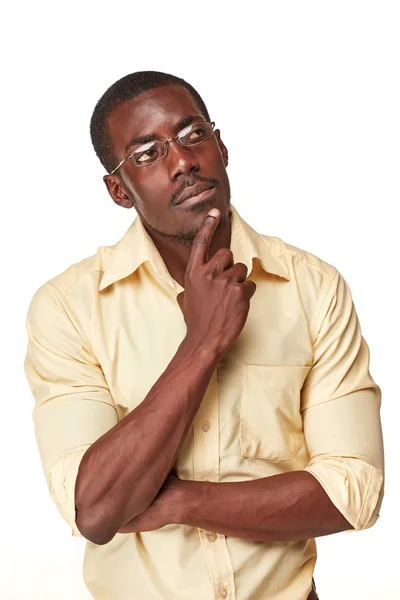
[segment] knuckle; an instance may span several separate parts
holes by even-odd
[[[233,256],[232,251],[228,248],[224,247],[218,249],[214,256],[216,256],[220,258],[232,258]]]
[[[240,262],[235,264],[235,271],[239,274],[246,277],[248,270],[247,266],[243,263]]]
[[[193,239],[193,245],[197,245],[196,246],[204,244],[207,241],[207,237],[200,233],[198,233]]]
[[[240,298],[242,296],[243,292],[243,291],[240,283],[235,282],[232,287],[232,292],[236,298]]]
[[[220,269],[223,267],[228,265],[233,262],[233,255],[230,249],[226,248],[219,248],[213,256],[210,262],[212,263],[214,269]]]
[[[239,278],[242,282],[245,280],[247,275],[248,269],[246,265],[242,263],[237,263],[230,269],[231,275],[234,279],[235,279]]]
[[[246,273],[248,269],[246,264],[242,263],[243,262],[239,262],[235,264],[237,265],[236,266],[242,269],[244,268],[246,271]]]
[[[244,283],[246,283],[246,286],[250,294],[253,295],[255,292],[257,287],[254,281],[250,280],[248,280]]]

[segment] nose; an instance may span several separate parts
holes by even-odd
[[[169,173],[171,180],[176,180],[181,175],[185,175],[189,173],[193,170],[197,171],[199,168],[199,162],[196,153],[190,148],[184,147],[175,140],[169,142],[168,153],[165,158],[168,164]]]

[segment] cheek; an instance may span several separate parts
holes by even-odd
[[[137,167],[133,177],[132,178],[131,183],[134,193],[138,196],[145,199],[149,196],[151,196],[155,189],[159,188],[162,183],[163,178],[160,175],[159,169],[157,169],[157,164],[152,167]]]
[[[168,199],[171,193],[169,182],[165,178],[161,179],[155,177],[150,179],[141,187],[143,201],[150,205],[156,205]]]
[[[134,190],[136,201],[139,207],[143,207],[143,212],[151,212],[153,208],[155,208],[167,202],[173,190],[172,190],[167,176],[163,176],[159,173],[146,173],[145,176],[136,179]]]

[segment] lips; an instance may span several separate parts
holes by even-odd
[[[186,188],[178,198],[176,205],[180,204],[185,200],[202,192],[215,186],[212,186],[214,185],[203,183],[205,184],[197,184],[193,186]]]

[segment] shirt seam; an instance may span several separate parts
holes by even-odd
[[[91,342],[84,337],[75,325],[69,314],[63,301],[67,298],[68,294],[63,295],[59,287],[50,280],[49,283],[54,287],[56,291],[61,297],[59,297],[59,301],[62,307],[65,316],[71,324],[74,330],[84,342],[92,355],[96,360],[98,362],[97,356],[95,354]]]
[[[86,339],[77,328],[74,323],[69,314],[63,302],[68,299],[67,298],[72,288],[67,293],[63,295],[59,287],[51,279],[49,282],[53,287],[58,295],[58,298],[64,312],[65,316],[69,321],[74,330],[83,342],[93,358],[94,358],[103,375],[106,384],[110,392],[111,402],[112,400],[112,405],[117,413],[117,410],[114,399],[112,395],[104,372],[103,367],[97,355],[94,350],[93,344],[91,339]],[[90,333],[92,336],[92,330],[93,326],[92,319],[92,313],[90,319]],[[97,271],[101,272],[101,269],[93,267],[87,272]],[[76,282],[79,278],[76,279],[75,284]]]
[[[95,272],[98,272],[104,274],[104,269],[97,267],[93,266],[78,275],[75,279],[73,283],[71,283],[67,289],[63,289],[62,286],[57,285],[56,281],[59,275],[49,280],[49,283],[53,285],[59,292],[63,297],[66,297],[72,293],[76,288],[76,286],[82,276]]]
[[[325,301],[328,297],[329,293],[333,286],[333,284],[339,277],[339,271],[335,268],[335,272],[332,278],[324,283],[320,292],[319,300],[317,304],[315,316],[312,320],[310,329],[311,333],[312,344],[314,345],[317,337],[318,326],[320,322],[321,311]]]
[[[356,528],[359,527],[360,520],[363,513],[366,502],[369,492],[371,484],[373,473],[373,471],[374,467],[373,467],[367,463],[364,464],[368,464],[368,465],[370,469],[369,478],[366,490],[362,504],[357,520],[356,524]]]
[[[299,262],[304,262],[311,268],[317,271],[321,275],[325,278],[329,277],[326,272],[317,265],[309,261],[306,257],[299,253],[288,249],[286,249],[282,254],[276,255],[270,251],[272,255],[276,258],[280,258],[286,255],[289,255],[296,258]],[[334,278],[337,270],[333,265],[329,265],[335,270],[334,276],[333,274],[332,279]]]

